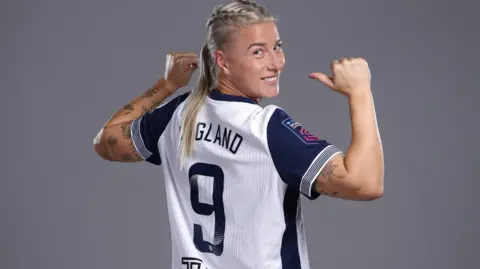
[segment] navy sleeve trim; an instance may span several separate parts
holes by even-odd
[[[303,194],[310,198],[311,197],[315,197],[319,195],[314,190],[314,183],[316,179],[326,164],[337,154],[341,154],[343,152],[332,144],[320,152],[310,166],[303,176],[301,181],[300,190]]]
[[[180,104],[186,100],[190,93],[190,91],[174,98],[171,100],[162,104],[153,110],[134,120],[131,125],[131,135],[133,143],[137,151],[145,161],[157,165],[161,165],[160,149],[158,147],[158,142],[171,120],[176,110]]]

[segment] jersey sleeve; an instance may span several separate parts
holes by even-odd
[[[267,138],[269,150],[275,167],[281,178],[285,183],[299,191],[311,200],[318,198],[320,194],[315,191],[313,184],[324,166],[333,156],[342,152],[340,149],[326,141],[319,138],[312,134],[303,126],[290,117],[284,110],[277,108],[273,113],[269,120],[267,127]]]
[[[161,165],[160,150],[158,147],[158,143],[161,136],[172,118],[173,115],[178,106],[188,97],[189,92],[178,96],[154,109],[154,110],[147,113],[133,121],[131,125],[131,131],[133,143],[137,151],[142,157],[146,161],[155,165]]]

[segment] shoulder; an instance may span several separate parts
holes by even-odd
[[[162,111],[167,110],[171,110],[172,112],[176,109],[183,103],[184,103],[191,94],[191,90],[173,97],[170,97],[169,100],[166,101],[161,104],[155,108],[152,112]]]
[[[264,140],[271,148],[273,143],[280,145],[286,143],[294,144],[299,143],[307,145],[312,145],[322,143],[320,139],[308,131],[301,123],[297,121],[283,108],[276,105],[266,105],[268,106],[256,108],[253,114],[251,124],[251,130],[253,131],[253,135]]]
[[[285,147],[294,146],[311,146],[324,145],[325,141],[316,136],[310,132],[308,130],[305,126],[293,117],[284,109],[275,105],[269,105],[259,114],[263,114],[264,121],[265,136],[270,148],[271,147],[282,145]]]
[[[268,105],[264,107],[257,106],[253,107],[252,106],[253,111],[253,115],[252,119],[255,123],[266,126],[270,123],[272,119],[276,119],[274,118],[281,114],[285,113],[284,109],[276,105]]]
[[[171,97],[141,117],[136,120],[137,122],[141,122],[145,124],[153,124],[159,127],[162,131],[165,127],[171,120],[177,110],[183,106],[185,102],[191,94],[191,90],[187,92],[183,93],[173,97]]]
[[[306,131],[301,129],[302,125],[293,119],[285,109],[276,105],[268,105],[263,108],[258,108],[254,116],[254,121],[261,125],[265,130],[267,132],[266,135],[280,135],[285,132],[292,134],[296,134],[299,132],[304,132]]]

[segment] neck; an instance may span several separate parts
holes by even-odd
[[[236,88],[231,82],[225,79],[222,79],[218,81],[218,83],[217,90],[221,93],[230,95],[239,96],[252,99],[253,100],[259,104],[260,98],[257,98],[249,96],[245,94],[241,91]]]

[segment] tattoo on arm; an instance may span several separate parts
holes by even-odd
[[[125,111],[124,115],[127,115],[131,113],[134,109],[134,107],[130,104],[128,104],[123,107]]]
[[[336,197],[338,194],[338,192],[335,192],[329,193],[322,189],[320,189],[319,192],[320,194],[329,196],[334,197]]]
[[[330,181],[332,179],[332,175],[333,175],[335,170],[337,166],[338,165],[333,164],[333,162],[329,161],[322,170],[320,174],[324,177],[328,179]]]
[[[111,135],[108,139],[107,142],[110,147],[112,147],[116,145],[117,143],[117,138],[115,136]]]
[[[130,139],[131,137],[131,125],[127,123],[125,123],[121,125],[122,132],[122,136],[126,139]]]
[[[327,180],[329,181],[333,181],[332,180],[335,175],[335,169],[339,166],[330,161],[329,161],[322,170],[320,174],[323,177]],[[324,187],[320,187],[318,191],[319,191],[320,194],[329,196],[333,197],[337,197],[339,193],[340,192],[335,191],[329,192],[325,191]],[[322,183],[319,184],[323,185]]]
[[[112,135],[107,138],[107,142],[104,146],[104,151],[108,154],[109,158],[113,159],[115,151],[115,147],[113,147],[117,144],[117,140],[115,136],[113,135]]]
[[[142,116],[150,112],[151,111],[147,108],[143,106],[142,105],[142,109],[143,113],[142,111]]]
[[[137,151],[132,139],[131,134],[131,125],[128,123],[126,123],[121,125],[122,133],[123,138],[130,140],[129,145],[130,146],[129,153],[126,153],[121,156],[122,161],[128,161],[143,160],[143,159],[139,154]]]
[[[160,91],[160,88],[152,87],[148,89],[143,95],[147,97],[153,97],[156,93]]]
[[[153,101],[149,110],[151,111],[158,107],[161,103],[162,104],[163,101]]]

